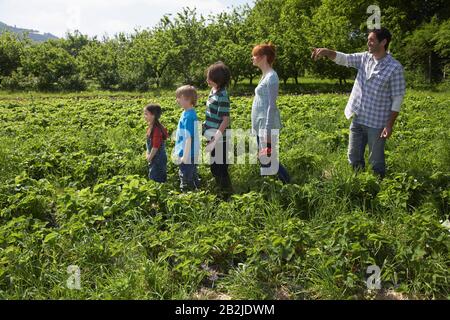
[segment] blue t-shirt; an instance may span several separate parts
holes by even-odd
[[[176,134],[176,139],[175,152],[179,157],[183,157],[184,153],[185,146],[185,142],[187,138],[191,137],[191,161],[193,161],[198,157],[200,140],[197,126],[198,126],[197,122],[198,120],[196,112],[194,109],[184,110],[179,121]]]

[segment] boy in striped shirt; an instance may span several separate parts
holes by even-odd
[[[228,171],[228,160],[227,162],[228,146],[226,136],[226,130],[230,124],[230,100],[226,88],[230,81],[231,75],[227,66],[221,62],[217,62],[209,67],[206,72],[207,82],[212,89],[208,98],[206,109],[206,120],[203,126],[203,134],[206,138],[208,142],[206,147],[206,151],[211,153],[210,168],[218,186],[227,196],[232,192],[231,180]]]

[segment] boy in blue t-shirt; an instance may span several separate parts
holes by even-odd
[[[182,192],[190,190],[198,189],[200,181],[198,174],[197,167],[200,140],[198,130],[198,121],[196,112],[194,108],[197,102],[197,94],[196,89],[192,86],[187,85],[181,87],[176,90],[176,96],[178,104],[184,109],[179,121],[176,134],[175,156],[177,157],[179,164],[180,187]]]

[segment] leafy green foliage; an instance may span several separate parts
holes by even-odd
[[[1,88],[12,90],[53,90],[78,91],[86,88],[95,89],[141,91],[162,87],[169,88],[183,84],[191,84],[205,88],[204,71],[211,64],[220,60],[230,67],[234,85],[248,80],[252,85],[258,70],[251,63],[251,49],[257,44],[270,41],[277,47],[277,58],[274,66],[285,85],[292,81],[297,85],[302,77],[311,76],[339,80],[339,91],[344,90],[347,80],[354,77],[355,70],[337,65],[325,58],[313,63],[310,57],[312,47],[326,47],[346,53],[366,51],[368,8],[374,2],[367,0],[356,1],[314,0],[256,0],[253,6],[243,5],[214,15],[204,16],[199,14],[195,8],[185,8],[175,15],[164,15],[157,25],[144,29],[137,29],[129,34],[121,33],[100,39],[87,37],[78,31],[66,34],[66,38],[35,45],[26,40],[5,33],[0,36]],[[450,12],[444,0],[422,1],[417,0],[406,4],[401,1],[378,1],[382,16],[382,24],[394,34],[389,49],[405,67],[408,86],[414,87],[429,86],[439,82],[446,82],[450,64],[448,36]]]
[[[25,73],[30,75],[36,79],[36,90],[61,90],[68,89],[83,90],[85,86],[78,72],[75,58],[70,55],[66,50],[55,45],[51,42],[46,42],[41,44],[36,44],[26,48],[25,52],[21,60],[21,64]]]
[[[192,298],[205,289],[237,298],[252,299],[290,298],[305,299],[330,298],[372,298],[366,287],[367,267],[374,264],[380,267],[383,288],[403,293],[406,297],[444,298],[449,295],[449,259],[450,233],[441,223],[449,218],[450,198],[448,107],[448,95],[409,91],[391,139],[387,144],[388,177],[381,181],[368,170],[355,176],[347,163],[348,123],[342,113],[347,97],[339,94],[299,95],[281,94],[278,101],[284,123],[281,135],[281,160],[293,176],[293,183],[285,186],[270,177],[260,177],[257,165],[231,165],[231,175],[236,193],[227,201],[221,200],[207,166],[199,166],[203,186],[199,192],[180,194],[177,167],[169,161],[167,183],[162,185],[148,180],[145,158],[145,123],[142,117],[142,107],[150,101],[161,104],[165,110],[161,120],[171,133],[175,130],[180,112],[171,92],[160,91],[156,93],[134,94],[124,93],[107,96],[103,93],[70,95],[1,95],[0,100],[0,297],[11,299],[85,298],[96,299],[173,299]],[[232,94],[232,127],[245,129],[249,128],[251,97]],[[81,290],[69,290],[66,286],[68,265],[78,265],[81,269]],[[199,106],[206,103],[207,91],[200,91]],[[167,147],[170,154],[174,144],[169,141]],[[204,113],[199,108],[198,113],[202,120]]]

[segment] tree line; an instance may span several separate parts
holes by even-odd
[[[450,67],[450,9],[445,0],[382,0],[378,1],[350,0],[256,0],[253,7],[247,5],[235,7],[230,11],[208,16],[199,15],[195,9],[187,8],[173,16],[164,15],[156,26],[146,29],[140,29],[128,34],[120,33],[110,37],[89,37],[78,32],[67,33],[65,38],[35,43],[25,37],[5,32],[0,35],[0,88],[11,90],[40,90],[44,91],[97,89],[112,90],[147,90],[154,87],[171,87],[182,82],[204,87],[204,71],[207,66],[219,60],[223,61],[231,68],[233,85],[246,78],[253,83],[257,73],[250,60],[252,47],[257,43],[272,41],[277,47],[278,56],[275,67],[282,81],[286,82],[292,79],[297,83],[302,76],[309,75],[336,79],[342,82],[354,75],[354,71],[325,60],[312,64],[310,57],[312,48],[316,46],[332,48],[344,52],[357,52],[366,50],[368,6],[375,3],[381,8],[381,24],[389,29],[394,36],[389,50],[405,67],[408,83],[436,83],[447,79]]]

